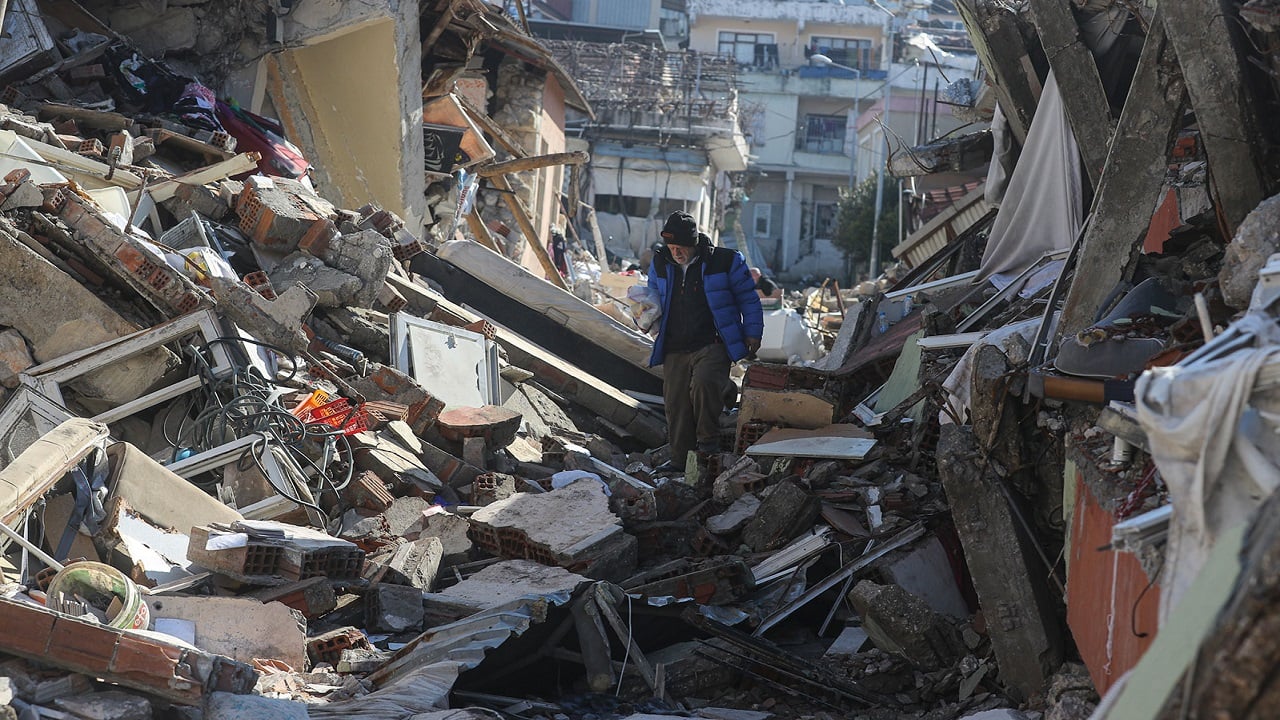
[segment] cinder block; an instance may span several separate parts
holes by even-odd
[[[424,617],[422,590],[412,586],[380,583],[370,588],[366,595],[366,623],[368,627],[388,632],[398,633],[421,628]]]

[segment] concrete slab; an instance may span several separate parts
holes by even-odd
[[[452,602],[470,605],[480,610],[498,607],[527,596],[538,596],[558,594],[569,595],[582,583],[589,582],[588,578],[567,571],[562,568],[543,565],[529,560],[507,560],[490,566],[461,582],[434,595]]]
[[[621,521],[610,509],[609,500],[599,482],[587,477],[546,494],[520,493],[482,508],[471,517],[473,540],[490,552],[505,557],[520,557],[582,570],[586,575],[602,579],[622,579],[634,568],[636,560],[636,539],[623,531]]]
[[[207,652],[224,655],[250,664],[256,658],[277,659],[299,670],[307,668],[305,623],[298,620],[292,609],[280,603],[264,604],[255,599],[231,597],[196,597],[162,596],[149,599],[152,617],[192,621],[196,626],[196,646]]]

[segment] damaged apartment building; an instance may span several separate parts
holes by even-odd
[[[609,269],[609,255],[643,250],[657,201],[677,199],[713,224],[746,153],[734,113],[736,61],[700,53],[533,39],[523,5],[495,7],[477,0],[230,2],[8,0],[0,69],[0,718],[265,718],[602,720],[606,718],[1040,720],[1275,717],[1274,489],[1275,291],[1280,272],[1274,156],[1278,23],[1267,2],[1160,3],[958,0],[985,81],[960,110],[991,119],[991,130],[915,147],[896,173],[963,174],[990,162],[977,202],[956,203],[898,244],[899,273],[855,292],[816,288],[804,299],[840,332],[818,360],[743,363],[739,396],[708,466],[667,476],[661,369],[646,366],[652,339],[588,301],[644,281]],[[647,213],[605,213],[609,186],[652,201]],[[553,229],[577,240],[563,258]]]

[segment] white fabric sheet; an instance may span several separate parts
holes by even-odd
[[[1081,229],[1083,208],[1081,169],[1078,147],[1067,119],[1056,80],[1051,71],[1046,81],[1027,140],[1015,167],[992,228],[981,265],[979,280],[998,275],[1015,276],[1038,260],[1045,252],[1069,248]]]

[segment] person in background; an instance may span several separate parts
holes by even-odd
[[[685,470],[688,453],[695,450],[700,465],[719,448],[719,417],[723,411],[731,363],[754,356],[763,335],[763,314],[755,283],[740,252],[712,246],[708,236],[698,231],[695,219],[685,212],[674,212],[668,218],[661,233],[666,243],[656,249],[648,275],[648,284],[659,296],[663,314],[649,365],[664,367],[664,399],[671,459],[657,470]]]
[[[750,272],[752,277],[755,282],[755,289],[762,300],[767,299],[772,299],[780,301],[782,297],[782,290],[778,285],[768,278],[763,276],[761,270],[757,267],[751,267]]]

